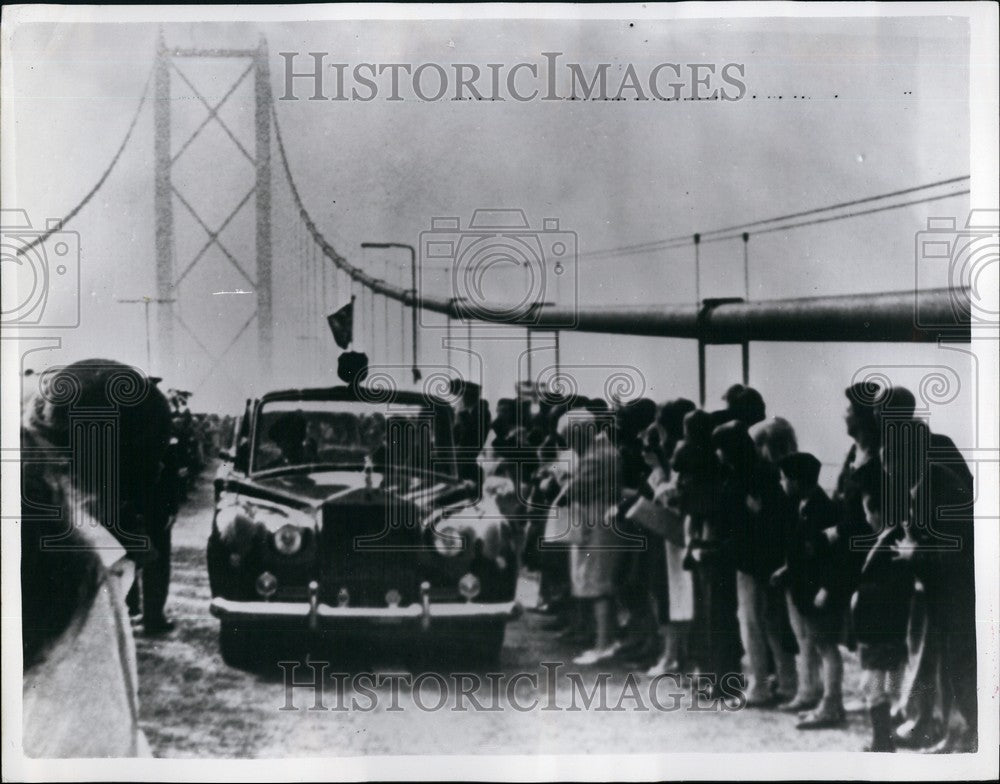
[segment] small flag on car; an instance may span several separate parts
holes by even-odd
[[[338,347],[345,350],[349,347],[353,340],[353,306],[355,297],[353,295],[350,302],[326,317],[335,341]]]

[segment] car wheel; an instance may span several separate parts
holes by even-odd
[[[258,665],[260,652],[258,644],[258,636],[254,631],[228,623],[221,623],[220,628],[220,652],[223,660],[228,666],[244,669]]]

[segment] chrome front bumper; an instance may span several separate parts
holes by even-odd
[[[215,597],[210,604],[210,613],[223,621],[250,623],[266,621],[300,621],[311,629],[359,626],[419,626],[426,630],[436,623],[449,624],[476,623],[486,621],[509,621],[521,615],[521,605],[516,601],[488,603],[466,602],[431,603],[425,591],[420,602],[401,607],[367,607],[333,606],[319,602],[312,584],[309,602],[251,601],[236,601]]]

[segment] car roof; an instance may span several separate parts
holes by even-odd
[[[375,404],[395,403],[400,404],[417,404],[443,406],[449,406],[448,402],[441,398],[423,392],[362,386],[359,390],[353,386],[339,385],[330,387],[315,387],[283,390],[268,392],[259,399],[259,403],[278,401],[308,400],[357,401]]]

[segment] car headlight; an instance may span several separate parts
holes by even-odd
[[[453,526],[446,526],[448,525],[433,530],[435,548],[440,555],[447,557],[453,557],[458,555],[464,550],[464,541],[461,532]]]
[[[295,525],[291,524],[286,524],[276,531],[273,535],[274,546],[278,552],[284,555],[289,556],[293,555],[301,549],[303,538],[302,533],[302,529]]]

